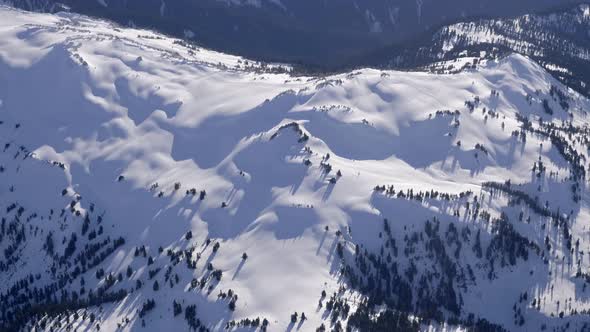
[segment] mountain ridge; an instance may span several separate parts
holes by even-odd
[[[470,1],[456,0],[451,4],[442,5],[436,1],[422,0],[391,1],[381,0],[358,2],[352,0],[340,1],[228,1],[210,0],[197,2],[188,0],[169,2],[158,0],[141,1],[105,0],[102,5],[99,1],[82,2],[69,0],[13,0],[6,2],[22,8],[49,11],[55,10],[56,4],[63,4],[72,11],[113,20],[122,25],[135,24],[141,27],[155,28],[178,38],[187,36],[203,46],[231,53],[236,53],[261,60],[285,62],[300,62],[310,65],[344,65],[351,59],[392,43],[410,43],[422,33],[439,26],[483,15],[502,18],[537,12],[581,2],[572,0],[522,1],[517,3],[506,1]]]
[[[463,70],[439,73],[366,69],[326,76],[289,75],[289,65],[263,63],[202,48],[149,30],[127,28],[73,13],[39,14],[0,7],[0,238],[0,327],[5,330],[65,331],[69,328],[134,331],[174,329],[215,330],[383,330],[396,326],[411,331],[435,329],[453,331],[472,329],[496,331],[588,328],[587,260],[589,207],[586,176],[589,141],[587,114],[590,100],[565,86],[530,58],[516,54],[495,59],[462,57]]]

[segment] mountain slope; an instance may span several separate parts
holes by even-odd
[[[587,327],[588,297],[588,197],[585,176],[588,150],[587,99],[559,83],[540,66],[520,54],[483,62],[478,69],[449,74],[364,70],[325,77],[290,76],[288,66],[258,63],[192,46],[146,30],[128,29],[74,14],[33,14],[0,6],[0,210],[3,214],[0,230],[0,323],[3,330],[67,330],[69,326],[109,331],[237,329],[302,330],[350,328],[363,330],[416,329],[543,330],[568,326],[579,331]]]
[[[433,0],[373,0],[367,1],[345,0],[332,1],[300,0],[198,0],[99,0],[82,1],[72,0],[4,0],[9,3],[24,9],[45,11],[58,11],[66,7],[71,11],[113,20],[121,24],[154,28],[177,37],[187,36],[204,46],[260,59],[275,59],[281,61],[300,61],[306,64],[321,65],[331,67],[342,64],[352,57],[360,56],[391,43],[411,41],[422,33],[445,24],[476,17],[505,18],[552,9],[581,2],[577,0],[523,0],[519,1],[499,0],[448,0],[444,2]]]
[[[566,10],[554,11],[542,14],[528,15],[507,19],[483,19],[458,23],[443,27],[410,47],[390,46],[357,61],[379,66],[388,66],[398,68],[414,68],[418,66],[429,67],[432,63],[454,59],[468,55],[477,58],[491,58],[516,52],[530,57],[539,63],[561,81],[581,93],[590,95],[590,68],[587,64],[590,56],[590,5],[584,4]],[[454,71],[462,69],[451,63],[445,69],[435,65],[432,70]]]

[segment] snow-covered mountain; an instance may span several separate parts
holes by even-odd
[[[459,56],[471,55],[478,58],[495,57],[515,52],[529,56],[564,83],[585,95],[590,96],[590,44],[590,4],[583,4],[566,10],[554,11],[542,14],[525,15],[507,19],[482,19],[457,23],[440,28],[430,36],[409,47],[396,45],[385,48],[365,58],[366,63],[378,66],[388,66],[398,68],[414,68],[418,66],[430,67],[431,63],[455,59]],[[447,72],[462,69],[451,63],[445,68],[434,66],[431,70]]]
[[[350,57],[359,56],[394,42],[405,42],[441,25],[475,17],[506,18],[524,14],[537,12],[581,2],[575,0],[404,0],[188,0],[3,0],[8,3],[30,10],[50,11],[63,10],[64,6],[75,12],[111,19],[122,24],[154,28],[177,37],[183,37],[187,31],[191,39],[207,47],[255,57],[261,59],[277,59],[281,61],[300,61],[304,63],[329,66],[346,62]]]
[[[482,60],[452,74],[366,69],[319,78],[291,75],[289,65],[260,63],[204,49],[150,31],[128,28],[74,14],[34,14],[0,6],[0,256],[0,331],[69,331],[266,330],[457,331],[583,331],[589,329],[590,291],[590,214],[587,179],[589,136],[588,118],[589,100],[556,80],[541,66],[521,54]]]

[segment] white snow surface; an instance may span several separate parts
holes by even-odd
[[[458,74],[447,75],[367,69],[326,77],[298,77],[242,68],[246,59],[198,48],[192,49],[154,32],[123,28],[74,14],[31,14],[0,6],[0,142],[25,146],[35,156],[17,164],[11,153],[1,155],[6,171],[0,178],[0,204],[2,208],[16,201],[45,216],[50,209],[67,207],[75,193],[82,195],[81,209],[86,211],[91,201],[104,215],[104,229],[113,238],[121,235],[127,242],[101,264],[105,271],[124,274],[128,264],[134,268],[133,280],[146,278],[148,268],[132,254],[136,246],[145,245],[164,271],[167,265],[166,250],[195,246],[204,253],[195,270],[177,268],[181,286],[170,288],[163,282],[159,293],[152,292],[151,284],[97,313],[104,331],[114,331],[125,316],[133,319],[119,330],[142,330],[136,311],[146,298],[158,298],[158,307],[145,318],[151,331],[186,330],[185,321],[170,314],[173,298],[197,304],[199,316],[212,330],[219,330],[231,319],[267,317],[274,332],[290,328],[290,313],[304,311],[308,319],[300,328],[307,332],[330,320],[317,307],[321,291],[334,292],[343,282],[339,277],[335,230],[353,229],[347,240],[370,247],[385,216],[400,230],[429,215],[450,213],[448,205],[409,204],[398,206],[372,193],[375,185],[394,185],[396,189],[433,190],[454,193],[470,190],[482,195],[481,183],[488,181],[523,183],[531,180],[531,167],[541,154],[548,171],[559,171],[558,183],[567,176],[566,163],[549,143],[530,136],[525,144],[515,143],[510,134],[519,127],[514,114],[532,115],[542,113],[539,99],[530,106],[524,97],[538,90],[547,95],[551,84],[560,86],[572,96],[571,107],[574,125],[585,125],[589,101],[563,87],[533,61],[517,54]],[[532,261],[518,267],[523,273],[508,273],[463,293],[465,306],[494,322],[514,329],[511,306],[523,290],[542,295],[549,292],[550,284],[557,285],[552,300],[572,298],[575,308],[590,308],[587,299],[575,297],[576,285],[565,262],[553,260],[548,269],[555,272],[542,281],[528,275],[538,262]],[[0,289],[30,272],[46,273],[48,265],[40,240],[30,240],[20,255],[28,258],[19,269],[0,275]],[[206,261],[223,271],[223,278],[211,293],[187,290],[192,278],[207,274]],[[65,246],[60,240],[81,226],[83,217],[72,218],[66,223],[37,220],[42,233],[55,232],[59,249]],[[583,248],[590,246],[588,203],[585,191],[573,229],[583,240]],[[542,195],[553,193],[551,204],[569,212],[567,187],[546,185]],[[232,289],[240,296],[234,313],[216,298],[218,291]],[[533,331],[556,309],[548,302],[529,324]],[[436,110],[460,110],[460,127],[453,126],[456,117],[434,117]],[[318,165],[328,152],[333,170],[327,177]],[[481,106],[471,114],[463,103],[481,95]],[[310,139],[302,143],[298,132],[280,127],[295,122]],[[517,229],[543,241],[544,235],[524,224]],[[208,237],[222,245],[216,254],[203,245]],[[189,188],[207,191],[206,199],[184,195]],[[474,158],[476,143],[483,144],[490,153]],[[499,118],[485,119],[482,107],[498,112]],[[85,280],[90,287],[98,282],[92,269]],[[507,201],[494,200],[489,207],[498,211]],[[556,112],[554,122],[570,119],[565,112]],[[328,182],[339,169],[343,173],[335,185]],[[43,161],[60,161],[66,168],[51,167]],[[493,89],[500,92],[498,97],[489,96]],[[190,229],[193,239],[184,239]]]

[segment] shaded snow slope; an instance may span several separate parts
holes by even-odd
[[[412,246],[403,238],[423,229],[425,220],[440,219],[442,235],[450,223],[473,234],[480,231],[484,253],[496,234],[493,220],[507,214],[516,231],[543,249],[549,235],[553,250],[532,252],[527,260],[495,267],[476,254],[467,243],[454,259],[458,265],[469,263],[473,279],[454,288],[461,299],[460,319],[466,319],[470,313],[511,330],[522,328],[514,319],[513,305],[524,292],[544,300],[539,310],[523,305],[522,311],[530,330],[570,323],[580,327],[585,317],[566,310],[565,319],[552,318],[566,306],[581,311],[590,307],[575,268],[586,271],[590,263],[582,253],[589,245],[587,182],[570,179],[571,165],[551,142],[538,133],[525,135],[517,116],[530,117],[534,129],[542,130],[538,117],[561,126],[563,122],[585,129],[590,102],[562,86],[536,64],[519,54],[485,64],[479,69],[452,75],[366,70],[327,77],[291,77],[280,66],[252,63],[240,58],[191,47],[148,31],[126,29],[72,14],[45,15],[26,13],[0,7],[0,166],[0,207],[15,231],[3,231],[0,291],[9,303],[17,298],[5,292],[30,274],[40,289],[69,273],[71,280],[62,289],[79,292],[103,289],[127,291],[117,301],[87,308],[98,320],[68,317],[79,329],[99,323],[104,331],[145,329],[154,331],[187,329],[186,307],[196,303],[198,319],[212,330],[223,329],[229,321],[260,317],[268,319],[270,330],[313,330],[322,324],[331,326],[330,312],[317,306],[323,289],[330,295],[342,286],[352,308],[367,294],[351,286],[340,269],[351,262],[357,244],[379,253],[383,219],[388,218],[401,252]],[[561,235],[546,218],[481,185],[486,182],[504,183],[506,179],[567,220],[577,250],[564,249]],[[99,252],[111,250],[93,264],[75,259],[87,244],[108,242]],[[396,192],[438,192],[451,194],[451,199],[408,200]],[[470,217],[472,196],[492,217]],[[429,254],[419,255],[418,276],[430,269]],[[157,301],[154,309],[139,317],[137,311],[149,298]],[[399,253],[399,270],[404,271],[415,262]],[[567,97],[567,108],[549,93],[554,87]],[[65,330],[65,316],[47,320],[58,330]],[[308,320],[291,323],[292,312],[304,312]],[[578,183],[581,200],[572,201],[572,184]],[[541,160],[545,168],[541,177],[530,171]],[[182,303],[182,315],[173,315],[173,300]],[[394,185],[394,196],[373,188]],[[520,211],[533,218],[533,223],[517,221]],[[217,296],[231,289],[237,301]],[[554,114],[544,112],[544,99]],[[27,239],[17,239],[22,226]],[[75,232],[74,249],[67,249]],[[54,249],[47,249],[50,233]],[[411,288],[420,288],[417,277]],[[134,253],[144,245],[146,253]],[[0,323],[11,322],[4,314]]]
[[[142,0],[4,0],[0,2],[28,10],[54,13],[63,10],[114,20],[123,25],[154,28],[180,38],[189,38],[207,47],[250,56],[260,59],[275,59],[335,68],[393,43],[408,43],[407,47],[412,47],[417,37],[440,26],[478,17],[505,18],[551,10],[555,11],[583,1],[577,0],[475,0],[447,0],[443,3],[437,0],[372,0],[368,1],[348,0],[329,1],[305,0]]]

